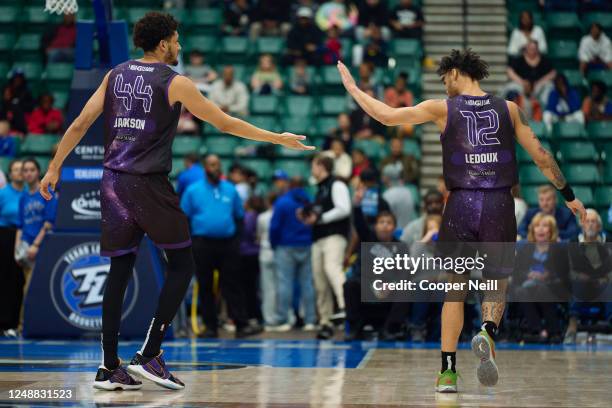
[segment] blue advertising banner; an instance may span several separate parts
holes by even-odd
[[[62,180],[66,181],[61,187],[61,192],[58,196],[58,207],[55,225],[55,230],[64,232],[73,231],[78,231],[82,232],[86,231],[93,232],[100,230],[101,213],[100,194],[100,184],[99,180],[78,182],[67,181],[62,176]]]
[[[53,233],[45,239],[38,255],[38,261],[32,275],[32,280],[25,300],[24,337],[50,337],[55,338],[96,336],[102,328],[102,300],[110,265],[110,258],[100,256],[99,234]],[[144,338],[156,308],[156,300],[163,283],[163,270],[159,252],[148,238],[142,240],[133,274],[124,299],[121,328],[121,338]]]

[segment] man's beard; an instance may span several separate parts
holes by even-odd
[[[178,58],[173,56],[172,52],[169,49],[165,56],[165,60],[168,65],[177,66],[179,62],[178,63]]]
[[[209,180],[215,184],[219,182],[220,178],[220,173],[205,172]]]

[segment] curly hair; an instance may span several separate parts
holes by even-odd
[[[467,50],[461,51],[453,49],[450,54],[450,55],[443,57],[437,70],[438,76],[443,76],[453,69],[457,69],[463,74],[469,76],[472,80],[479,81],[489,76],[488,65],[481,57],[469,48]]]
[[[167,39],[175,33],[178,27],[178,23],[171,14],[152,11],[148,13],[137,22],[134,29],[133,38],[134,45],[138,48],[142,48],[146,52],[155,50],[161,40]]]

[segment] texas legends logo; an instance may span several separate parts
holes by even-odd
[[[88,330],[99,330],[102,326],[102,300],[107,277],[110,269],[110,258],[100,256],[100,246],[98,242],[87,242],[72,247],[61,256],[52,271],[50,288],[52,301],[57,311],[67,322],[76,327]],[[137,298],[139,285],[138,277],[135,272],[127,288],[122,319],[129,315],[133,308]]]

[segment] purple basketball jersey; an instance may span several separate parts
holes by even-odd
[[[168,98],[168,87],[176,73],[163,63],[142,63],[135,61],[129,61],[115,67],[109,75],[104,104],[105,124],[105,155],[103,164],[106,168],[122,172],[136,174],[169,173],[172,165],[171,147],[176,131],[181,109],[180,103],[170,106]]]
[[[449,190],[458,189],[494,189],[514,186],[518,181],[518,177],[515,153],[514,129],[505,100],[491,95],[479,96],[460,95],[447,99],[448,112],[446,129],[441,136],[443,156],[443,172],[446,185]]]

